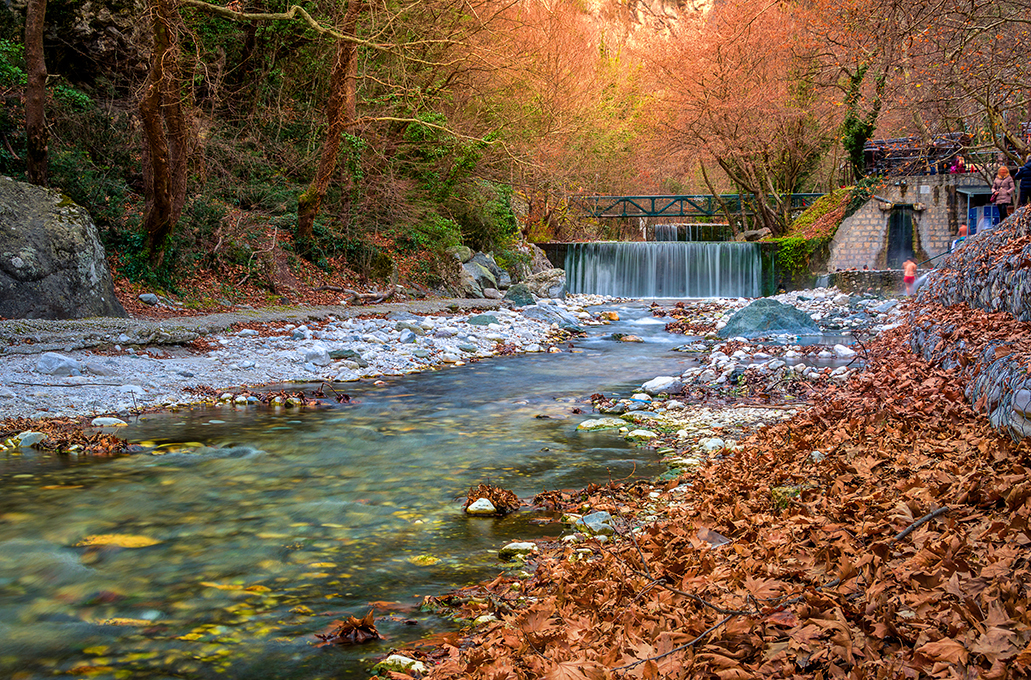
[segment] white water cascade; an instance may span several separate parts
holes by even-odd
[[[565,265],[568,292],[611,295],[616,297],[655,298],[760,297],[762,288],[760,248],[756,243],[730,242],[599,242],[570,244],[566,252]]]

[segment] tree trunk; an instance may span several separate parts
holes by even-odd
[[[159,267],[163,261],[169,237],[178,221],[185,203],[188,137],[179,88],[177,16],[177,0],[148,0],[153,29],[153,43],[150,67],[139,109],[144,139],[142,159],[146,202],[143,221],[143,229],[146,236],[146,254],[153,268]]]
[[[327,120],[328,126],[322,149],[320,160],[315,176],[308,188],[298,199],[298,226],[295,239],[298,251],[306,255],[310,254],[313,236],[313,223],[320,210],[332,176],[336,169],[338,152],[342,135],[355,120],[356,111],[357,45],[351,41],[340,39],[337,44],[335,60],[330,78],[330,95],[327,104]],[[362,0],[349,0],[341,29],[343,36],[355,37],[358,17],[362,6]]]
[[[27,75],[27,83],[25,95],[25,118],[27,145],[27,170],[29,182],[40,186],[48,185],[48,135],[45,118],[46,81],[47,75],[43,49],[43,34],[47,0],[29,0],[26,9],[25,38],[25,56]]]

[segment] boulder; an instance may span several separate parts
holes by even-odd
[[[37,362],[36,370],[41,373],[56,376],[81,376],[81,367],[78,361],[57,353],[48,352],[43,354]]]
[[[529,252],[530,258],[529,270],[531,275],[535,275],[549,270],[554,267],[543,250],[534,244],[527,244],[526,250]]]
[[[525,282],[533,294],[542,298],[553,298],[563,299],[565,296],[565,290],[566,278],[564,270],[554,268],[530,276]]]
[[[547,305],[537,304],[523,309],[522,313],[525,317],[549,323],[555,323],[561,329],[573,332],[581,332],[582,328],[579,325],[579,319],[568,313],[563,311],[556,307],[551,305]]]
[[[772,231],[768,228],[765,227],[760,229],[740,232],[738,240],[751,242],[760,240],[767,237],[772,236]]]
[[[470,261],[473,256],[472,250],[466,246],[460,245],[452,248],[448,251],[458,262],[463,264]]]
[[[671,394],[676,394],[682,391],[684,386],[682,381],[678,377],[664,376],[659,376],[643,384],[642,388],[648,395],[655,396],[662,393]]]
[[[102,316],[127,317],[127,313],[115,297],[112,279],[96,227],[87,212],[57,192],[0,177],[0,317],[16,318],[66,319]]]
[[[462,297],[469,298],[483,298],[482,287],[478,284],[475,276],[467,269],[465,265],[459,268],[459,281],[458,279],[456,294]]]
[[[492,314],[479,314],[468,317],[466,321],[469,325],[484,326],[500,323],[497,317]]]
[[[496,262],[491,254],[487,254],[480,252],[476,252],[467,264],[476,264],[482,266],[490,272],[493,278],[498,284],[495,288],[506,287],[500,283],[504,277],[505,272]]]
[[[511,286],[505,294],[504,299],[510,302],[513,306],[518,307],[530,306],[535,304],[535,299],[529,287],[526,284],[518,283]]]
[[[499,549],[498,554],[499,559],[506,560],[510,560],[514,558],[526,556],[530,554],[538,552],[538,548],[536,544],[531,542],[511,542]]]
[[[462,265],[462,269],[469,275],[480,289],[489,288],[498,289],[497,279],[489,268],[474,260]]]
[[[747,338],[755,338],[778,334],[801,335],[819,335],[821,332],[819,327],[809,315],[792,306],[783,304],[771,299],[761,298],[753,302],[733,315],[722,329],[717,331],[717,335],[722,338],[742,337]]]

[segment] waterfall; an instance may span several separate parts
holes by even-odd
[[[565,265],[568,292],[588,293],[637,298],[760,297],[762,288],[760,248],[757,243],[723,242],[601,242],[570,244],[566,252]]]
[[[658,224],[654,226],[654,240],[658,242],[668,242],[681,240],[678,238],[679,224]]]

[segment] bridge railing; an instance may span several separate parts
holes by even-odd
[[[718,197],[714,195],[653,195],[631,196],[601,196],[579,195],[570,197],[570,204],[581,209],[590,216],[598,218],[641,217],[711,217],[724,214],[720,204],[724,203],[732,214],[755,215],[755,196],[751,194],[723,194]],[[790,210],[795,211],[804,210],[825,194],[819,193],[799,193],[790,195]]]

